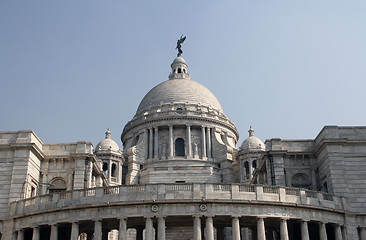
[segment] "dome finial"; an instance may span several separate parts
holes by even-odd
[[[181,48],[182,47],[181,44],[185,41],[186,37],[185,35],[183,38],[183,33],[180,38],[179,40],[178,38],[176,49],[178,49],[178,52],[177,57],[180,57],[183,52]]]
[[[248,129],[249,134],[249,138],[251,136],[254,136],[254,131],[251,125],[249,131]]]
[[[110,129],[109,131],[109,127],[106,132],[105,131],[106,137],[104,138],[109,139],[111,135]]]

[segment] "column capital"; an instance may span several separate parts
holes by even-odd
[[[192,217],[196,218],[200,218],[204,216],[202,215],[192,215]]]
[[[201,125],[201,128],[205,128],[206,126],[205,125]]]
[[[121,220],[125,220],[126,221],[128,217],[120,217],[117,219]]]
[[[169,124],[168,126],[169,128],[173,128],[174,125],[173,124]]]

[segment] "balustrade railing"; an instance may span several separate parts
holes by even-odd
[[[239,191],[242,192],[255,192],[255,185],[239,185]]]
[[[328,193],[312,191],[304,189],[273,186],[254,185],[244,184],[210,184],[188,183],[178,183],[174,184],[158,184],[136,185],[128,185],[112,186],[100,188],[80,189],[72,191],[61,192],[28,198],[12,203],[22,211],[24,207],[42,204],[54,203],[47,206],[56,208],[58,203],[64,201],[68,201],[66,206],[82,204],[84,200],[77,200],[80,198],[90,198],[87,202],[95,202],[95,204],[102,204],[105,202],[122,201],[120,202],[137,201],[148,201],[152,196],[156,196],[160,200],[168,199],[187,200],[200,200],[204,199],[212,201],[219,200],[233,200],[238,201],[243,200],[256,201],[254,200],[289,203],[319,206],[323,206],[331,208],[343,209],[344,203],[341,198]],[[114,199],[115,194],[120,196]],[[76,201],[69,201],[71,199]]]
[[[231,185],[229,184],[214,184],[213,186],[213,190],[216,191],[230,191],[231,189]]]
[[[280,189],[276,186],[263,186],[263,193],[276,194],[278,194],[278,189]]]
[[[300,195],[300,191],[299,189],[289,188],[285,188],[286,194],[287,195],[301,196]]]
[[[192,184],[167,184],[166,187],[166,191],[192,191]]]

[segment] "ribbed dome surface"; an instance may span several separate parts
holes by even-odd
[[[118,151],[120,150],[118,145],[114,140],[107,138],[105,139],[104,139],[98,143],[96,147],[96,151],[103,150],[109,150]]]
[[[243,141],[240,148],[244,151],[253,150],[265,150],[265,146],[263,142],[258,138],[254,136],[251,136],[249,137]]]
[[[168,80],[156,86],[147,93],[141,102],[136,113],[138,114],[142,111],[148,110],[149,108],[154,106],[158,106],[162,103],[163,104],[174,102],[178,102],[199,103],[204,106],[209,106],[223,112],[221,105],[217,99],[207,88],[200,84],[196,82],[189,79],[171,79],[173,80]]]
[[[108,129],[106,133],[105,132],[106,136],[105,139],[104,139],[97,144],[96,148],[96,152],[101,151],[112,150],[118,152],[120,151],[120,149],[118,145],[115,141],[111,139],[111,133],[109,129]]]

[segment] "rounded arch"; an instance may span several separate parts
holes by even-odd
[[[293,176],[291,180],[292,187],[300,188],[309,189],[311,188],[311,184],[310,179],[306,174],[302,173],[298,173],[294,175]]]
[[[185,142],[183,138],[177,138],[175,141],[175,156],[179,156],[184,157],[185,155]]]
[[[249,173],[249,162],[247,161],[244,162],[245,174],[248,179]]]
[[[66,181],[64,178],[60,177],[56,177],[51,180],[49,184],[49,193],[52,193],[65,191],[67,190],[67,186]]]

